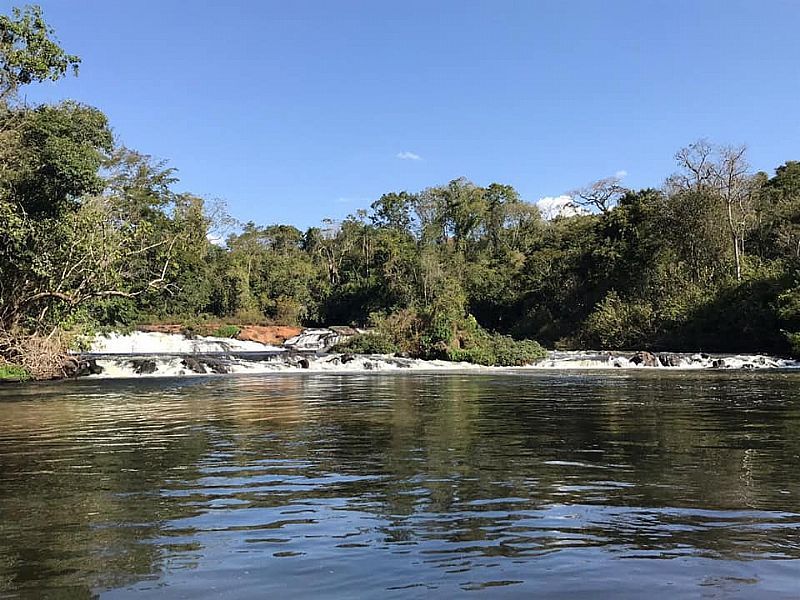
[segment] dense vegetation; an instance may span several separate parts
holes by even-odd
[[[175,170],[114,140],[106,115],[96,108],[68,101],[55,105],[28,106],[18,100],[17,90],[28,83],[59,78],[78,66],[79,59],[61,50],[37,7],[30,7],[0,18],[0,357],[40,375],[54,367],[40,364],[47,348],[62,347],[69,333],[100,327],[123,327],[147,320],[183,320],[207,315],[230,323],[349,324],[376,326],[376,338],[353,340],[353,346],[389,349],[425,356],[495,364],[520,364],[541,354],[536,343],[515,343],[509,336],[561,347],[666,348],[677,350],[800,352],[800,162],[788,161],[771,174],[750,172],[743,147],[721,147],[699,140],[676,153],[677,172],[654,189],[628,190],[615,178],[602,179],[570,194],[569,209],[547,219],[509,185],[478,186],[463,178],[417,192],[391,192],[344,220],[301,231],[290,225],[242,224],[219,245],[210,241],[218,227],[232,223],[217,204],[175,190]]]

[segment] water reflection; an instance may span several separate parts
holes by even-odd
[[[492,594],[638,597],[643,586],[662,596],[800,594],[800,401],[797,375],[786,373],[514,373],[505,374],[297,375],[78,383],[0,388],[0,591],[9,597],[57,594],[121,596],[145,590],[169,597],[261,597],[269,593],[354,596],[381,593],[425,596],[488,588]]]

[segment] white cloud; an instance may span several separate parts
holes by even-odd
[[[220,234],[209,232],[206,237],[211,244],[221,247],[225,247],[225,240]]]
[[[629,173],[625,170],[619,170],[615,173],[615,177],[621,179],[625,178],[628,174]]]
[[[396,158],[403,160],[407,160],[418,161],[422,160],[421,156],[409,151],[400,152],[396,154]]]
[[[545,220],[551,220],[557,217],[569,217],[587,213],[584,209],[573,205],[571,197],[567,195],[563,195],[555,197],[542,197],[536,204]]]

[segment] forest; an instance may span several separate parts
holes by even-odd
[[[675,171],[648,189],[627,189],[618,177],[603,178],[568,193],[569,201],[557,214],[546,214],[507,184],[478,185],[463,177],[418,191],[390,191],[341,221],[327,221],[303,231],[289,224],[235,223],[220,202],[177,191],[177,169],[117,140],[106,115],[97,108],[71,101],[33,106],[21,100],[20,90],[29,84],[77,74],[80,59],[62,49],[38,7],[31,6],[0,16],[0,371],[22,370],[40,376],[57,369],[58,357],[83,334],[156,322],[193,324],[204,320],[236,324],[351,325],[374,328],[372,333],[353,340],[352,350],[394,352],[491,364],[522,364],[543,355],[539,348],[662,349],[677,351],[755,351],[800,356],[800,162],[788,160],[769,173],[751,170],[745,147],[698,140],[675,152]]]

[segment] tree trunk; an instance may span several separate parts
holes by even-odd
[[[740,240],[733,219],[733,211],[731,202],[727,202],[728,216],[728,222],[734,249],[735,269],[736,277],[737,281],[741,281],[741,267],[740,244]]]

